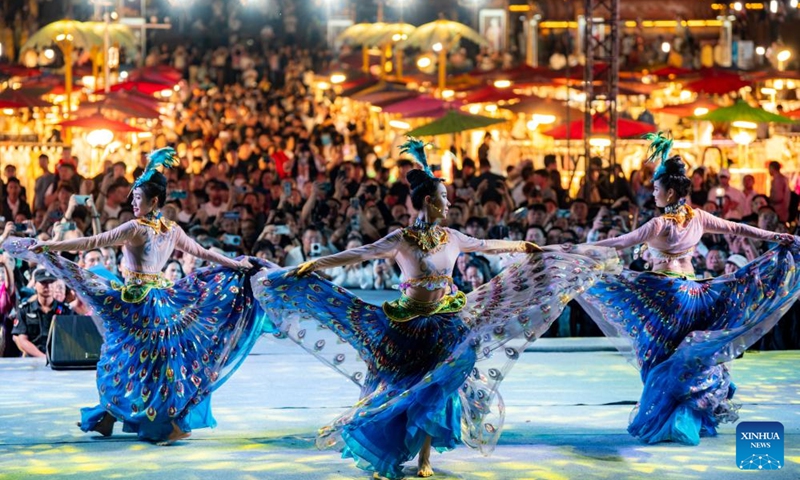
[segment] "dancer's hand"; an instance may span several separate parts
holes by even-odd
[[[28,250],[35,254],[41,254],[47,251],[49,247],[45,244],[38,242],[28,247]]]
[[[241,270],[248,270],[252,268],[253,268],[253,264],[251,263],[249,259],[246,258],[242,260],[237,262],[238,264],[237,268]]]
[[[797,238],[799,238],[791,234],[785,233],[783,234],[776,234],[775,239],[780,243],[786,245],[790,245],[796,242]]]
[[[287,275],[290,276],[302,277],[311,274],[315,269],[315,261],[308,261],[301,264],[296,268],[288,272]]]
[[[543,252],[543,249],[535,243],[526,241],[525,243],[524,241],[524,251],[529,254],[535,253],[539,253]]]

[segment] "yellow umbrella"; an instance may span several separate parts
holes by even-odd
[[[103,46],[103,39],[82,22],[71,20],[60,20],[47,25],[32,35],[23,45],[20,52],[30,49],[37,49],[46,48],[55,44],[61,49],[64,56],[65,70],[65,89],[66,111],[68,116],[71,110],[72,76],[72,53],[74,48],[91,49],[92,46]],[[66,144],[71,141],[71,136],[67,128],[64,136]]]
[[[137,40],[129,26],[117,23],[108,23],[110,43],[119,45],[120,48],[124,48],[129,54],[134,54],[138,46]],[[84,22],[84,25],[88,26],[93,32],[99,36],[102,41],[106,24],[103,22],[93,22]]]
[[[57,42],[57,38],[62,35],[66,36],[70,36],[73,47],[89,49],[93,46],[102,45],[103,41],[102,37],[98,36],[86,23],[72,20],[61,20],[48,24],[29,37],[27,41],[23,44],[20,50],[21,52],[31,49],[38,49],[50,47]]]
[[[392,46],[407,39],[413,32],[417,28],[412,25],[405,23],[389,23],[385,24],[377,24],[371,29],[365,32],[363,37],[366,44],[373,46],[379,46],[382,50],[384,56],[383,63],[386,64],[386,57],[390,55]],[[396,48],[396,75],[402,78],[402,48]]]
[[[398,46],[402,48],[415,47],[425,51],[433,50],[438,51],[439,57],[439,88],[440,92],[444,90],[446,82],[446,53],[459,39],[464,38],[482,46],[488,46],[488,41],[476,31],[465,25],[454,21],[440,19],[418,27]]]
[[[351,45],[358,45],[362,47],[362,71],[369,74],[369,55],[368,48],[374,45],[368,42],[368,40],[376,30],[382,28],[385,24],[381,22],[376,23],[360,23],[352,25],[343,31],[337,38],[337,40]]]

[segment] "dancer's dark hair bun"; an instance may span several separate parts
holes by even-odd
[[[410,185],[412,205],[416,210],[421,210],[426,196],[434,196],[437,191],[437,184],[444,180],[434,177],[432,177],[422,170],[416,169],[412,169],[405,175]]]
[[[160,172],[156,171],[151,174],[149,179],[142,183],[137,187],[133,188],[140,188],[145,196],[149,199],[157,198],[159,208],[165,204],[166,200],[166,194],[168,182],[166,176]]]
[[[684,198],[689,194],[691,187],[691,181],[686,175],[686,165],[680,156],[673,156],[661,162],[654,176],[654,181],[660,181],[662,185],[665,189],[673,189],[679,198]]]

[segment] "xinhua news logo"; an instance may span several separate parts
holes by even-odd
[[[784,463],[784,426],[778,422],[742,422],[737,425],[736,438],[736,457],[737,467],[741,470],[782,470]]]

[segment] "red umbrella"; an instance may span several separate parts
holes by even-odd
[[[102,111],[107,113],[112,112],[118,116],[125,118],[157,119],[160,115],[158,110],[150,107],[144,103],[137,103],[123,100],[113,97],[107,97],[102,100],[95,102],[81,104],[77,112],[77,116],[82,116]]]
[[[21,104],[27,108],[32,108],[36,107],[40,108],[53,107],[51,103],[40,98],[45,93],[40,89],[31,89],[33,90],[20,89],[16,90],[8,89],[0,93],[0,101],[7,101]]]
[[[129,72],[128,81],[145,81],[164,84],[164,85],[173,86],[179,82],[182,78],[181,72],[169,66],[156,66],[152,67],[145,67],[134,69],[133,71]]]
[[[105,117],[101,113],[96,113],[89,116],[61,122],[59,125],[63,127],[69,127],[82,128],[96,130],[104,129],[116,132],[142,133],[144,130],[131,126],[123,122],[112,120]]]
[[[671,66],[667,66],[654,70],[650,73],[659,77],[669,77],[667,78],[683,77],[693,75],[697,73],[697,71],[689,69],[682,68]]]
[[[695,111],[699,108],[704,108],[708,110],[707,113],[721,107],[719,105],[705,98],[700,98],[697,100],[686,104],[672,105],[661,108],[656,108],[652,109],[652,112],[679,116],[680,117],[687,117],[696,116]]]
[[[800,119],[800,109],[796,109],[791,111],[785,112],[782,113],[783,116],[795,119]]]
[[[0,100],[0,109],[12,109],[25,108],[26,106],[25,104],[8,100]]]
[[[464,103],[494,103],[502,101],[506,101],[514,99],[518,99],[526,95],[515,93],[511,88],[501,89],[491,86],[485,86],[485,87],[469,92],[464,99]]]
[[[690,82],[683,86],[685,90],[701,93],[710,94],[725,94],[731,92],[737,91],[742,88],[751,85],[750,81],[744,79],[738,75],[732,74],[727,74],[723,75],[718,75],[704,76],[697,80]]]
[[[172,86],[145,80],[131,80],[112,85],[109,90],[114,92],[122,90],[131,91],[135,90],[150,95],[166,90],[170,90]],[[96,90],[94,94],[102,94],[105,90]]]
[[[38,69],[34,68],[28,68],[20,65],[12,64],[2,64],[0,67],[0,74],[11,77],[34,77],[42,75],[42,71]]]
[[[621,138],[638,137],[647,133],[656,131],[656,127],[651,124],[625,119],[618,119],[617,126],[617,136]],[[557,140],[567,139],[567,131],[571,139],[584,139],[584,120],[580,119],[572,122],[568,125],[561,125],[543,133],[545,135],[550,136]],[[605,116],[599,116],[595,115],[592,121],[592,133],[595,134],[605,135],[609,134],[609,125]]]
[[[445,107],[451,104],[450,102],[424,95],[419,95],[412,98],[405,99],[387,106],[381,110],[385,113],[395,113],[407,116],[418,112],[422,112]],[[456,102],[460,104],[462,102]]]

